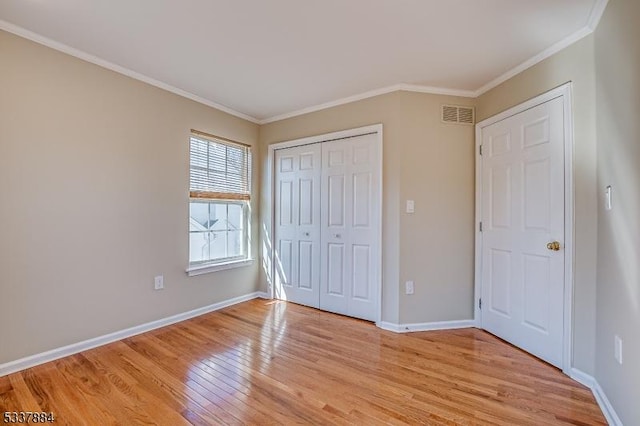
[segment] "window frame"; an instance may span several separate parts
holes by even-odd
[[[251,244],[250,229],[251,219],[250,198],[252,169],[251,146],[197,131],[192,129],[189,138],[189,165],[188,242],[188,266],[186,270],[189,276],[199,275],[217,271],[251,265],[254,261],[251,257]],[[231,256],[215,259],[192,261],[191,240],[191,235],[198,232],[191,231],[191,207],[192,203],[227,205],[227,221],[229,212],[228,205],[240,205],[242,210],[242,254],[238,256]],[[192,159],[192,150],[191,146],[193,138],[210,143],[239,147],[246,150],[248,194],[244,194],[209,192],[192,189],[192,177],[191,172],[193,168]],[[202,232],[202,234],[220,232],[211,230]],[[224,232],[230,232],[228,225]]]

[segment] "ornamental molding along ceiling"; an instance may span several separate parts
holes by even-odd
[[[61,12],[55,8],[63,4],[68,7],[68,16],[72,16],[76,9],[83,9],[82,3],[77,0],[63,0],[49,4],[41,2],[28,2],[21,0],[4,0],[0,5],[0,29],[97,65],[222,111],[257,124],[265,124],[389,93],[403,91],[476,98],[516,75],[589,35],[595,31],[609,0],[547,0],[545,6],[550,9],[563,2],[574,11],[588,11],[583,25],[551,44],[546,46],[537,53],[516,65],[508,68],[472,88],[439,87],[441,85],[418,84],[398,82],[371,90],[354,92],[339,80],[342,73],[339,69],[329,73],[334,63],[327,64],[327,87],[333,88],[343,86],[340,90],[326,89],[329,93],[350,92],[358,94],[341,97],[336,97],[326,102],[314,102],[320,92],[312,93],[313,85],[306,81],[292,82],[290,87],[280,82],[279,90],[267,86],[272,80],[267,76],[269,68],[291,60],[284,53],[282,57],[274,59],[266,55],[264,61],[269,63],[265,68],[265,77],[244,81],[241,75],[235,83],[232,80],[228,86],[233,87],[228,92],[237,96],[238,102],[230,95],[225,99],[211,95],[204,90],[197,90],[185,87],[189,84],[176,84],[170,81],[172,77],[169,73],[163,78],[158,76],[164,69],[156,65],[163,60],[168,60],[162,51],[157,52],[156,63],[150,59],[147,68],[155,72],[144,72],[141,61],[137,61],[134,53],[140,51],[143,47],[135,47],[135,43],[114,45],[112,52],[120,53],[132,50],[130,63],[135,63],[139,66],[120,65],[114,61],[105,59],[106,56],[88,52],[100,49],[82,49],[76,46],[81,43],[64,43],[66,39],[79,40],[87,28],[71,31],[62,23],[51,24],[54,16]],[[491,49],[483,47],[481,35],[471,34],[477,36],[473,39],[475,44],[465,51],[468,55],[478,54],[482,56]],[[445,49],[436,55],[433,64],[446,63],[448,56],[460,53]],[[416,5],[426,3],[437,10],[448,12],[446,2],[432,0],[424,2],[412,3]],[[95,0],[89,3],[96,8],[113,6],[114,10],[121,6],[126,9],[126,2],[121,1],[109,2],[98,5]],[[308,96],[298,96],[297,100],[298,108],[291,108],[287,105],[294,105],[288,99],[296,97],[301,88],[310,88]],[[218,80],[204,78],[196,72],[192,80],[202,83],[201,87],[209,87],[205,84]],[[248,46],[234,40],[238,37],[235,34],[224,40],[232,46]],[[140,40],[144,41],[146,37],[150,37],[157,28],[150,28],[148,32],[140,30]],[[303,51],[305,56],[300,58],[301,62],[310,61],[314,52],[310,49]],[[364,57],[361,62],[372,61],[379,63],[386,63],[385,58]],[[328,43],[325,47],[337,50],[339,54],[345,54],[340,49],[340,43]],[[248,4],[254,8],[261,8],[262,3],[252,3],[252,0],[244,0],[237,3]],[[94,20],[97,12],[88,6],[90,10],[80,11]],[[309,81],[317,83],[324,70],[318,70],[316,75],[310,76]],[[274,4],[290,7],[292,0],[275,0]],[[363,18],[360,22],[354,23],[354,32],[358,30],[360,24],[365,29],[368,21]],[[119,17],[107,22],[107,27],[120,25]],[[368,16],[365,9],[352,12],[354,16]],[[201,7],[206,8],[217,1],[207,3],[202,0],[197,0]],[[261,36],[260,30],[270,29],[264,26],[251,33],[251,36]],[[462,20],[465,16],[458,10],[452,20]],[[377,0],[376,3],[383,6],[392,7],[387,0]],[[286,46],[282,49],[274,48],[274,56],[287,51]],[[263,108],[253,107],[252,98],[257,104],[262,102]],[[470,22],[482,20],[484,16],[476,16]],[[246,63],[259,64],[260,60],[252,60]],[[162,17],[168,19],[169,12],[165,11]],[[493,11],[486,11],[485,20],[491,14]],[[131,22],[129,27],[134,28],[139,24]],[[192,17],[191,12],[185,11],[187,18]],[[459,79],[461,81],[472,81],[467,77]],[[387,54],[393,54],[394,48],[386,51]],[[324,57],[334,57],[330,51]],[[476,4],[471,0],[467,0],[468,5]],[[510,6],[508,0],[499,0]],[[228,14],[233,15],[237,10],[231,10]],[[174,46],[179,51],[184,46]],[[324,5],[332,5],[331,0]],[[296,43],[292,41],[292,46],[297,47]],[[545,13],[537,8],[536,12]],[[265,51],[257,48],[258,53]],[[307,17],[311,22],[316,22],[311,18]],[[400,31],[396,26],[392,30]],[[289,66],[295,68],[295,62]],[[273,96],[274,90],[279,96]],[[348,56],[343,60],[348,63]],[[191,82],[190,78],[182,81]],[[268,104],[269,99],[274,106]],[[122,45],[124,49],[117,50]],[[418,51],[414,56],[420,56]],[[391,65],[388,70],[394,70]],[[122,60],[118,63],[128,62]],[[280,68],[286,70],[287,66]],[[446,33],[441,37],[446,38]],[[238,48],[238,53],[243,51]],[[561,22],[557,26],[562,27]],[[57,36],[51,36],[55,32]],[[251,38],[250,42],[256,42]],[[344,73],[348,73],[346,67]],[[365,2],[370,0],[359,0]],[[403,62],[399,61],[401,67]],[[339,20],[339,16],[334,18]]]

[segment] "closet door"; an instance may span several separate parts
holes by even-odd
[[[275,298],[286,300],[314,307],[319,307],[320,275],[320,197],[321,149],[319,144],[315,144],[279,150],[275,151],[275,190],[276,194],[275,219]]]
[[[376,320],[378,311],[379,287],[378,267],[380,244],[379,238],[380,220],[380,155],[376,134],[371,134],[322,143],[322,187],[321,210],[322,231],[320,308],[329,311],[369,320]]]

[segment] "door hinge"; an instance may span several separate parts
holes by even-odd
[[[479,232],[483,232],[483,226],[482,222],[479,222]]]
[[[482,156],[483,154],[483,147],[481,144],[479,147],[479,155]]]
[[[479,302],[479,308],[481,311],[482,307],[482,300],[480,297]]]

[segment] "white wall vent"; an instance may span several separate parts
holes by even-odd
[[[458,106],[448,105],[442,105],[442,111],[441,118],[442,122],[459,124],[472,125],[475,123],[475,111],[473,107]]]

